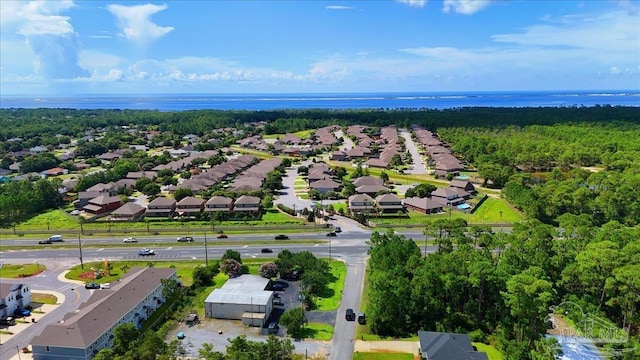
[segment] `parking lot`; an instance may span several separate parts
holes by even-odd
[[[279,322],[279,318],[286,310],[303,305],[299,297],[300,290],[298,282],[278,279],[275,283],[283,285],[284,290],[275,292],[284,305],[274,307],[263,328],[243,325],[241,320],[230,320],[203,318],[196,324],[188,324],[183,320],[170,335],[170,340],[176,339],[177,333],[182,332],[186,338],[181,340],[184,358],[194,357],[198,356],[198,351],[205,342],[213,345],[214,350],[224,352],[229,343],[227,339],[231,339],[244,334],[248,340],[259,341],[264,341],[269,334],[267,327],[270,322]],[[330,347],[330,342],[310,341],[293,341],[297,353],[312,355],[316,354],[321,355],[327,354]],[[280,324],[279,330],[275,335],[281,338],[286,337],[286,329]],[[335,322],[335,312],[328,312],[325,316]],[[306,312],[309,318],[315,318],[312,312]]]

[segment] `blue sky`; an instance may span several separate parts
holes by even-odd
[[[585,1],[450,0],[302,1],[176,1],[154,2],[120,1],[1,1],[0,6],[0,94],[56,94],[266,93],[430,92],[548,90],[640,90],[640,1],[589,0]]]

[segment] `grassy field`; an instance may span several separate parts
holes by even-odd
[[[303,338],[316,340],[323,341],[327,341],[332,339],[334,330],[332,326],[327,324],[321,323],[308,323],[303,330]]]
[[[21,278],[33,276],[38,274],[46,270],[45,266],[41,264],[31,263],[33,264],[3,264],[0,270],[0,278]]]
[[[353,356],[353,360],[413,360],[414,358],[413,354],[409,353],[392,353],[386,352],[382,353],[360,352],[356,352]]]
[[[32,304],[33,303],[38,303],[55,305],[58,301],[57,297],[53,295],[34,292],[32,292],[31,297]]]
[[[77,220],[63,211],[58,209],[54,209],[35,216],[27,220],[16,225],[16,231],[34,229],[43,230],[50,229],[53,231],[56,229],[79,229],[80,225]]]
[[[340,261],[335,260],[331,262],[331,273],[337,280],[329,284],[327,291],[320,296],[313,300],[316,306],[315,310],[328,311],[336,310],[340,304],[346,276],[346,264]]]
[[[478,351],[479,351],[487,353],[489,360],[502,360],[503,358],[502,354],[495,348],[493,346],[481,343],[473,342],[472,341],[472,345],[477,347]]]

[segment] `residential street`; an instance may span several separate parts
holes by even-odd
[[[410,132],[406,129],[400,129],[400,134],[405,140],[405,144],[407,149],[411,155],[413,162],[413,168],[406,171],[407,173],[412,174],[427,174],[427,169],[422,161],[416,145],[411,136]]]

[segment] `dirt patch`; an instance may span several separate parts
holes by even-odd
[[[91,280],[95,279],[95,272],[93,271],[85,271],[79,275],[79,278],[83,280]]]

